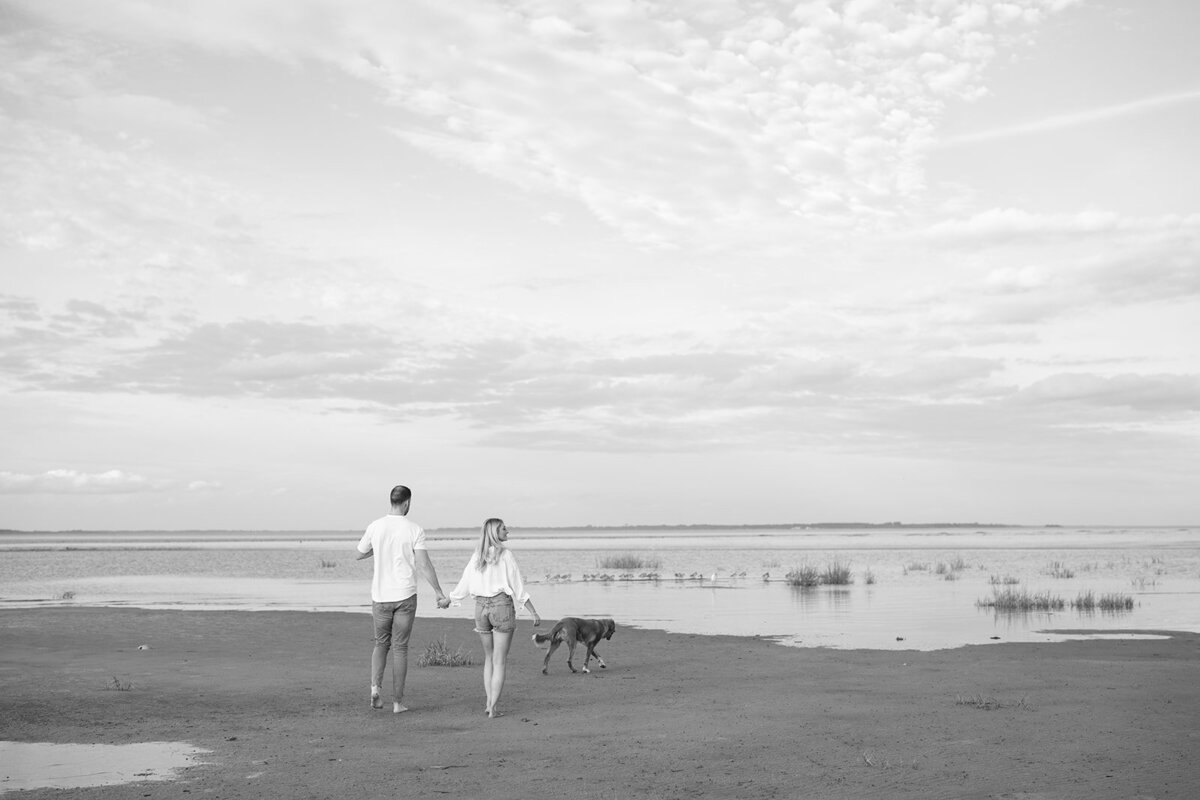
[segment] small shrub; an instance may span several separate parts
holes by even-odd
[[[445,636],[440,640],[434,640],[427,643],[424,652],[418,656],[416,663],[418,667],[436,666],[448,666],[452,667],[473,665],[473,655],[469,652],[465,652],[460,648],[452,652],[449,648]]]
[[[77,594],[73,591],[68,590],[61,593],[58,597],[58,599],[63,600],[73,600]]]
[[[116,676],[112,676],[110,680],[105,686],[104,688],[109,691],[114,691],[127,692],[132,690],[133,686],[132,682],[126,681],[122,681]]]
[[[661,559],[643,558],[634,554],[619,554],[598,559],[597,566],[601,568],[623,570],[647,569],[656,570],[661,568]]]

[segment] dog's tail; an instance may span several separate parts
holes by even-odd
[[[534,644],[538,647],[547,650],[552,642],[562,642],[562,636],[563,624],[561,621],[553,627],[549,633],[534,633],[531,638]]]

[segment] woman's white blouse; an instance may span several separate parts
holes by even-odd
[[[453,600],[461,600],[470,595],[478,597],[489,597],[502,592],[508,594],[513,598],[515,606],[519,608],[530,598],[513,554],[505,547],[495,563],[486,564],[483,570],[478,569],[478,552],[473,552],[458,584],[448,595]]]

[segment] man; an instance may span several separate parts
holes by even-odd
[[[377,709],[382,708],[381,689],[389,649],[394,651],[393,668],[393,713],[400,713],[409,710],[402,704],[408,665],[408,646],[417,606],[417,573],[434,588],[439,608],[447,608],[451,603],[442,590],[426,547],[424,530],[406,517],[411,503],[411,491],[407,486],[397,485],[390,492],[391,513],[370,524],[357,546],[360,559],[374,557],[371,595],[374,630],[374,646],[371,662],[371,707]]]

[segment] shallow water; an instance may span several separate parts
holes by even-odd
[[[0,741],[0,793],[41,788],[59,789],[104,786],[145,781],[165,781],[177,778],[180,770],[198,763],[197,758],[208,751],[180,742],[152,742],[121,745],[38,743]]]
[[[1056,641],[1067,637],[1063,630],[1110,636],[1129,630],[1200,631],[1200,531],[1195,528],[1033,528],[911,529],[790,529],[514,531],[512,544],[538,609],[548,620],[563,616],[611,616],[620,623],[680,632],[767,636],[797,646],[926,650],[1003,641]],[[371,562],[354,560],[357,534],[145,534],[6,534],[0,536],[0,608],[71,604],[177,608],[366,612]],[[1001,613],[977,605],[999,587],[992,582],[1015,581],[1011,588],[1060,596],[1068,606],[1059,612]],[[430,552],[445,589],[456,583],[472,545],[472,533],[432,533]],[[822,568],[837,560],[851,566],[851,585],[794,589],[783,576],[801,563]],[[1119,613],[1082,612],[1069,604],[1086,591],[1130,596],[1135,607]],[[429,587],[421,586],[419,615],[470,618],[471,605],[437,611]],[[644,567],[624,570],[602,566],[614,554],[642,558]]]

